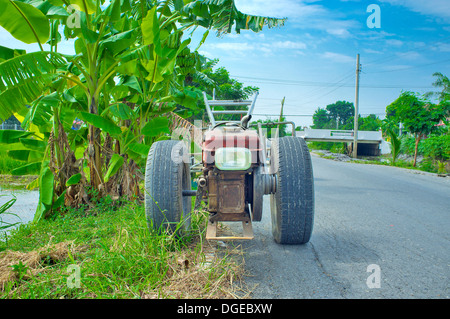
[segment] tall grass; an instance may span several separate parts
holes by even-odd
[[[0,231],[6,230],[7,229],[17,224],[18,223],[12,223],[4,221],[2,217],[6,215],[13,215],[17,217],[19,217],[15,214],[7,212],[11,206],[13,206],[17,199],[14,195],[11,196],[14,196],[3,204],[0,205]],[[6,197],[6,195],[0,195],[0,199],[2,197]]]
[[[10,174],[12,170],[19,167],[24,165],[26,163],[19,161],[15,160],[11,158],[8,156],[6,151],[4,150],[0,150],[0,174]]]
[[[84,211],[76,210],[67,211],[65,215],[42,221],[35,225],[22,225],[11,233],[9,237],[0,242],[0,270],[3,256],[16,252],[30,253],[39,249],[53,250],[51,245],[57,243],[69,243],[73,249],[68,251],[61,260],[42,260],[38,269],[25,276],[17,276],[15,280],[4,283],[3,291],[0,282],[0,297],[7,298],[150,298],[217,297],[230,297],[225,291],[226,279],[235,276],[237,270],[227,262],[220,261],[211,268],[203,269],[200,264],[205,260],[204,252],[206,247],[203,241],[205,218],[205,214],[192,214],[192,231],[181,238],[148,230],[143,206],[129,204],[114,211],[110,209],[100,209],[87,215]],[[81,275],[79,288],[72,288],[67,285],[69,265],[78,265]],[[18,260],[15,265],[17,269],[22,269]],[[175,283],[177,288],[171,288]]]

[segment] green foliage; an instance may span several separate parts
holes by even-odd
[[[205,66],[203,73],[213,81],[215,90],[216,99],[231,100],[244,100],[248,98],[259,90],[257,87],[249,86],[245,86],[240,82],[236,80],[231,78],[228,71],[223,67],[221,67],[214,69],[214,66],[218,63],[218,59],[212,61],[208,61]],[[206,93],[212,95],[212,90],[211,86],[206,88]]]
[[[415,166],[418,152],[418,146],[422,137],[438,130],[437,124],[445,117],[448,112],[449,105],[442,103],[436,105],[427,100],[425,97],[421,97],[415,93],[406,91],[402,93],[396,100],[386,107],[386,116],[389,122],[399,122],[403,123],[404,127],[415,136],[414,161],[413,166]]]
[[[14,265],[10,266],[12,269],[15,274],[16,272],[16,277],[17,277],[16,281],[20,283],[24,277],[27,273],[29,267],[24,264],[23,264],[21,260],[19,260],[19,263]]]
[[[330,122],[329,115],[326,109],[318,108],[313,115],[313,123],[314,123],[312,127],[314,129],[321,129],[330,128]]]
[[[394,165],[400,152],[401,146],[401,140],[397,135],[392,129],[388,129],[388,134],[390,138],[391,146],[392,160],[392,162]]]
[[[329,129],[354,130],[354,107],[353,103],[342,101],[338,101],[334,103],[327,105],[326,108],[318,108],[313,115],[313,129]],[[359,130],[374,131],[378,131],[381,126],[381,121],[375,114],[371,114],[366,117],[359,116],[358,121],[358,126]]]
[[[418,147],[418,154],[438,160],[445,161],[450,160],[450,135],[446,134],[447,135],[432,135],[429,137],[420,141]],[[415,145],[415,141],[414,137],[402,137],[402,143],[401,152],[412,156],[414,155]]]
[[[358,119],[358,129],[362,131],[377,131],[381,128],[382,122],[375,114],[371,114],[366,117],[361,117],[361,115]]]
[[[35,220],[51,215],[62,203],[68,186],[78,191],[79,205],[85,200],[83,188],[89,186],[102,192],[101,197],[121,188],[121,195],[130,198],[140,197],[138,167],[144,163],[144,153],[156,139],[170,132],[168,119],[162,115],[178,107],[179,114],[187,117],[198,111],[197,101],[201,98],[200,90],[185,84],[185,79],[197,70],[199,55],[188,48],[190,37],[182,42],[184,30],[199,26],[215,29],[221,34],[233,30],[248,29],[259,31],[265,26],[270,27],[283,24],[285,20],[247,15],[237,11],[233,0],[209,1],[164,1],[112,0],[102,6],[97,1],[89,0],[57,1],[26,1],[1,0],[0,25],[24,43],[39,43],[41,51],[31,53],[0,47],[0,120],[16,115],[30,136],[10,132],[0,133],[0,144],[20,143],[21,147],[10,151],[9,156],[25,162],[23,166],[13,169],[12,174],[39,174],[40,197]],[[62,55],[57,52],[58,44],[63,37],[74,42],[75,55]],[[78,5],[79,28],[69,23],[67,4]],[[223,89],[227,94],[246,90],[238,83],[224,84]],[[78,131],[71,130],[74,119],[81,119],[85,122]],[[83,172],[84,177],[76,183],[69,179]],[[41,44],[48,40],[50,51],[44,51]],[[116,187],[104,185],[113,179]],[[206,39],[207,31],[201,42]]]
[[[333,153],[345,154],[347,152],[347,148],[346,143],[326,142],[308,142],[308,145],[309,149],[318,150],[325,150],[329,151]]]
[[[35,43],[43,44],[49,39],[50,29],[48,19],[39,9],[30,4],[18,1],[4,0],[0,0],[0,5],[2,9],[0,13],[0,25],[10,32],[12,36],[21,41],[28,44]]]
[[[282,137],[287,135],[287,125],[284,124],[280,125],[273,125],[274,122],[278,122],[280,120],[278,119],[274,120],[270,119],[265,119],[267,120],[257,120],[256,123],[261,123],[262,125],[262,129],[267,131],[264,135],[268,138],[273,138],[276,134],[277,127],[279,127],[278,136]],[[286,121],[286,117],[281,117],[281,122]]]
[[[13,215],[17,217],[19,217],[16,215],[8,212],[8,211],[14,204],[16,201],[17,200],[15,196],[13,194],[13,198],[12,198],[0,206],[0,231],[2,231],[11,227],[17,224],[18,223],[13,223],[7,222],[2,220],[2,216],[9,215]],[[0,197],[6,196],[4,195],[0,195]]]
[[[201,92],[206,92],[210,99],[215,91],[215,100],[244,100],[248,99],[260,89],[253,86],[244,86],[243,83],[231,78],[229,73],[225,67],[216,67],[219,61],[218,59],[209,60],[209,59],[199,54],[197,71],[190,76],[186,76],[185,84],[186,88],[194,92],[198,92],[198,97],[195,102],[197,106],[195,109],[191,107],[190,109],[193,114],[193,118],[200,119],[205,115],[206,111]],[[218,120],[239,120],[239,115],[219,115],[215,117]],[[217,111],[221,109],[220,107],[216,107]]]
[[[67,209],[59,216],[54,216],[37,224],[22,225],[11,232],[6,241],[0,240],[0,251],[19,251],[23,253],[32,252],[42,248],[51,249],[46,243],[73,243],[63,258],[55,259],[48,264],[43,260],[41,265],[36,265],[38,272],[28,272],[26,278],[19,276],[23,281],[6,282],[4,289],[0,293],[0,298],[17,299],[29,299],[100,298],[104,299],[123,298],[139,298],[145,296],[159,296],[163,298],[173,298],[177,296],[166,286],[171,284],[175,270],[185,271],[180,267],[179,260],[187,260],[190,269],[201,271],[205,256],[202,240],[204,238],[206,214],[197,214],[193,216],[191,232],[181,239],[164,234],[160,235],[148,229],[143,207],[129,203],[112,211],[110,198],[101,198],[96,204],[96,209],[88,213],[84,210]],[[219,260],[206,269],[203,275],[208,279],[201,291],[196,292],[201,297],[214,297],[216,292],[220,294],[220,289],[212,290],[222,278],[226,278],[231,263],[223,263]],[[80,288],[70,288],[67,284],[69,265],[80,265]],[[25,273],[27,265],[17,263],[15,269],[17,275]]]
[[[354,111],[354,107],[353,103],[345,101],[338,101],[334,103],[327,105],[326,108],[329,121],[330,125],[334,120],[335,128],[344,129],[353,129],[353,121],[355,112]]]
[[[445,115],[444,109],[440,105],[436,105],[412,92],[403,92],[396,100],[386,107],[386,116],[390,121],[401,122],[407,130],[413,134],[420,135],[429,134],[438,128],[436,126]]]
[[[450,100],[450,81],[448,77],[439,72],[435,72],[433,75],[436,79],[434,83],[433,81],[433,86],[438,87],[436,88],[441,88],[441,92],[434,92],[436,93],[431,92],[431,94],[437,95],[438,99],[439,99],[440,103],[448,103]]]
[[[2,150],[0,150],[0,174],[11,174],[12,170],[19,167],[23,165],[23,162],[21,161],[16,160],[8,156],[6,151]]]
[[[61,55],[53,52],[41,51],[19,55],[0,63],[0,120],[4,120],[8,118],[16,112],[26,109],[25,105],[32,102],[39,97],[55,77],[54,71],[58,68],[63,67],[67,62]]]
[[[108,183],[109,178],[115,174],[116,174],[119,169],[121,168],[124,163],[124,158],[121,156],[117,154],[113,154],[109,163],[108,169],[106,173],[104,178],[106,183],[107,181]]]

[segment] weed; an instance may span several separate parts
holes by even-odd
[[[209,246],[204,240],[205,223],[207,214],[202,212],[192,214],[191,231],[181,238],[149,229],[146,222],[144,207],[133,203],[127,203],[113,211],[98,206],[95,213],[86,214],[78,210],[68,210],[62,215],[56,216],[49,220],[43,220],[37,224],[21,225],[12,231],[7,242],[0,241],[0,255],[21,251],[31,253],[51,243],[70,242],[75,248],[57,260],[41,257],[37,270],[24,284],[20,282],[5,284],[3,293],[0,286],[0,297],[7,298],[156,298],[191,297],[198,298],[233,297],[230,282],[239,275],[239,267],[227,259],[215,260],[210,267],[201,267]],[[70,265],[77,265],[80,269],[80,288],[70,288],[67,284],[68,274],[67,270]]]

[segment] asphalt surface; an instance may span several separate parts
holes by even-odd
[[[253,223],[255,240],[243,242],[246,273],[244,282],[252,292],[251,297],[264,299],[291,298],[385,298],[400,299],[415,298],[426,299],[431,298],[448,299],[450,295],[450,177],[443,177],[394,167],[338,162],[313,156],[313,165],[315,185],[315,217],[313,234],[310,242],[302,246],[278,245],[273,240],[271,230],[270,201],[267,195],[264,199],[263,221]]]

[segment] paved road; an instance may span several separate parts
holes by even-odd
[[[301,246],[280,246],[272,240],[269,197],[265,195],[263,220],[259,223],[254,223],[255,239],[244,243],[245,257],[245,266],[249,275],[244,278],[249,288],[253,288],[252,298],[450,298],[450,179],[424,174],[419,174],[400,168],[339,162],[313,157],[313,165],[315,181],[316,207],[313,236],[308,244]]]

